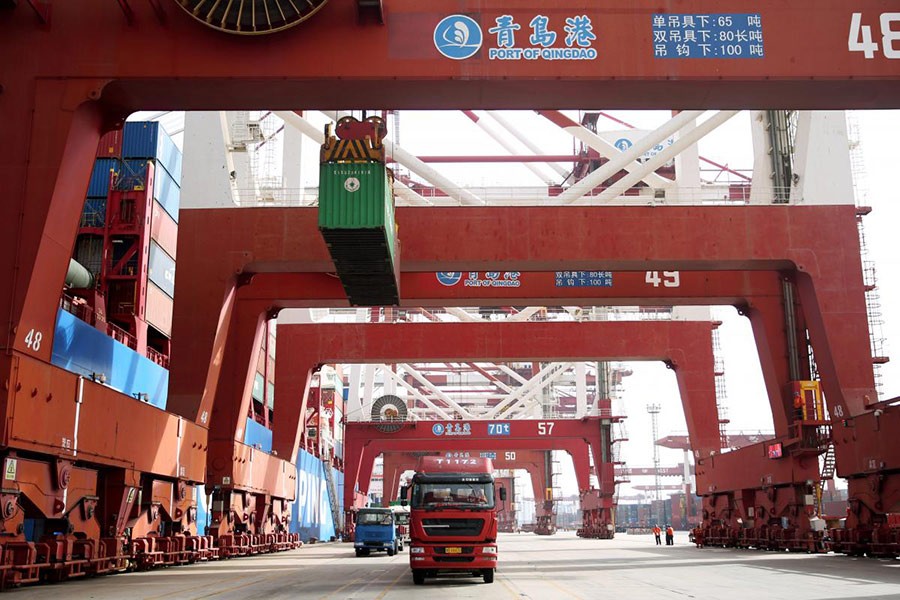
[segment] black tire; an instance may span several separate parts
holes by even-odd
[[[420,569],[413,569],[412,571],[413,577],[413,581],[415,585],[423,585],[425,582],[425,572]]]
[[[364,549],[360,548],[356,548],[355,551],[357,557],[361,557],[366,555],[367,553]]]
[[[397,553],[396,552],[395,548],[391,547],[386,550],[388,556],[391,557],[395,555]]]
[[[494,579],[494,569],[485,569],[482,571],[482,575],[484,583],[489,584],[493,583]]]

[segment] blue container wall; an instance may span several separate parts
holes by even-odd
[[[132,397],[136,394],[147,394],[148,403],[162,409],[166,408],[169,372],[147,358],[142,356],[67,312],[61,309],[58,313],[51,359],[53,364],[74,373],[89,377],[92,373],[105,374],[106,385]]]
[[[335,535],[335,527],[330,508],[327,485],[322,461],[304,450],[298,450],[297,467],[298,471],[297,498],[292,508],[290,532],[299,534],[304,542],[312,537],[325,541]],[[343,500],[343,474],[333,469],[339,502]]]
[[[101,228],[105,226],[107,201],[106,196],[101,198],[87,198],[84,205],[81,220],[80,227],[90,227]]]
[[[117,171],[120,167],[120,160],[113,158],[98,158],[95,161],[86,197],[89,198],[106,198],[108,194],[110,177],[110,171],[113,170]]]
[[[173,177],[164,169],[157,168],[155,172],[155,180],[153,194],[154,198],[173,219],[177,224],[180,204],[180,187]]]
[[[154,161],[155,168],[153,197],[173,219],[177,224],[180,205],[180,188],[171,176]],[[118,188],[127,190],[132,189],[137,185],[146,186],[147,159],[129,159],[125,162]]]
[[[181,181],[182,155],[169,136],[157,122],[127,122],[124,127],[123,148],[123,158],[130,159],[157,159],[179,186]]]
[[[176,263],[156,242],[151,239],[149,253],[148,278],[170,297],[174,298],[174,286]]]
[[[211,498],[206,495],[205,485],[197,485],[194,490],[197,509],[197,526],[199,535],[205,535],[206,529],[210,524],[209,522]]]
[[[272,447],[273,434],[271,430],[258,423],[253,418],[248,418],[246,422],[244,438],[244,443],[251,446],[257,446],[263,451],[267,453],[271,453]]]
[[[127,190],[131,190],[140,185],[143,189],[146,185],[147,159],[128,159],[123,161],[123,165],[117,181],[117,189]]]

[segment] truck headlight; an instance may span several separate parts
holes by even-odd
[[[410,547],[409,551],[411,555],[412,554],[424,554],[425,549],[423,548],[425,547]]]
[[[482,554],[487,554],[496,555],[497,553],[497,547],[495,546],[485,546],[481,549]]]

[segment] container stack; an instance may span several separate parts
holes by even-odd
[[[148,164],[153,164],[152,191],[153,200],[150,218],[150,234],[146,294],[146,308],[145,317],[148,324],[166,337],[171,337],[173,306],[178,214],[180,203],[180,186],[182,170],[182,154],[168,135],[157,122],[129,122],[125,124],[122,148],[125,175],[117,187],[125,190],[148,180]]]
[[[393,176],[385,164],[382,141],[385,131],[383,121],[375,116],[360,122],[352,117],[344,117],[336,124],[337,138],[329,130],[321,150],[318,223],[351,306],[395,305],[399,303],[399,245],[394,217]]]
[[[101,138],[87,192],[73,258],[93,274],[96,288],[89,290],[71,290],[73,294],[88,301],[91,325],[98,317],[113,326],[118,335],[122,332],[128,345],[165,366],[169,349],[172,324],[175,265],[182,154],[157,122],[127,122],[123,130],[110,132]]]

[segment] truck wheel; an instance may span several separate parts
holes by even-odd
[[[425,582],[425,574],[423,570],[419,569],[413,569],[412,571],[413,577],[413,581],[415,585],[423,585]]]
[[[388,547],[386,551],[388,556],[391,557],[395,555],[397,553],[396,552],[395,548],[391,547]]]
[[[364,550],[360,548],[356,548],[355,551],[357,557],[361,557],[365,555],[364,552]]]
[[[494,579],[494,569],[483,569],[482,574],[484,583],[488,584],[493,583]]]

